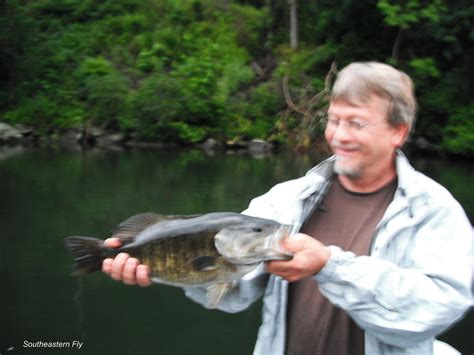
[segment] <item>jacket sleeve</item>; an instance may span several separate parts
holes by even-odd
[[[420,341],[431,338],[440,333],[461,317],[471,304],[471,287],[473,256],[473,235],[472,228],[460,206],[452,205],[448,207],[436,208],[411,225],[401,229],[392,237],[400,239],[395,243],[387,242],[383,256],[375,253],[371,256],[356,257],[353,253],[342,251],[339,247],[331,246],[332,255],[328,263],[314,278],[319,282],[321,291],[330,301],[348,312],[358,325],[384,343],[401,347],[413,346]]]

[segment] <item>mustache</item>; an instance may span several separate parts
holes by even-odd
[[[339,149],[356,150],[360,149],[360,146],[358,144],[352,143],[342,143],[335,139],[333,139],[332,141],[331,139],[330,146],[334,149]]]

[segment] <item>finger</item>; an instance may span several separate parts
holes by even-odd
[[[112,269],[113,259],[109,258],[107,258],[103,260],[102,267],[102,271],[107,274],[110,274]]]
[[[144,286],[148,286],[152,284],[150,277],[150,271],[148,266],[146,265],[140,264],[142,265],[138,265],[136,272],[137,281],[138,285],[144,287]]]
[[[138,259],[134,258],[129,258],[126,262],[123,269],[122,278],[124,283],[128,285],[133,285],[137,283],[136,278],[136,273],[137,267],[139,263]]]
[[[289,268],[289,264],[288,266],[289,261],[280,261],[275,260],[271,261],[265,262],[265,267],[267,271],[268,272],[282,277],[287,273],[288,273]]]
[[[286,238],[282,239],[281,244],[282,242],[282,248],[286,251],[291,253],[295,253],[300,251],[304,248],[306,241],[307,238],[312,238],[304,234],[299,233],[290,236]]]
[[[112,267],[111,276],[114,280],[122,280],[123,270],[126,262],[129,257],[129,255],[125,253],[121,253],[117,255],[113,261]]]
[[[287,262],[278,262],[281,264],[277,264],[275,265],[272,261],[269,266],[268,264],[267,267],[267,271],[286,280],[286,281],[291,282],[299,280],[303,277],[297,272],[294,271],[296,270],[292,267],[283,265],[280,263],[289,263]]]
[[[105,240],[104,241],[104,245],[109,248],[117,248],[121,246],[122,246],[122,244],[119,238],[118,238],[112,237],[114,238],[109,238]]]

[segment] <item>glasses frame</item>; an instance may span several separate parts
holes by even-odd
[[[337,119],[326,117],[322,121],[326,128],[327,129],[336,130],[341,127],[346,126],[347,129],[352,132],[359,132],[370,126],[374,126],[381,123],[388,124],[389,122],[385,120],[378,121],[374,122],[367,122],[359,120],[345,120]]]

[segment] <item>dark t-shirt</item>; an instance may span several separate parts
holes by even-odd
[[[320,293],[318,284],[311,276],[290,284],[289,290],[287,326],[287,340],[286,355],[364,355],[364,333],[345,312],[332,304]],[[309,216],[301,231],[317,239],[326,245],[340,246],[343,250],[354,252],[357,256],[368,255],[374,232],[376,227],[393,198],[397,183],[396,179],[376,192],[368,193],[354,193],[347,190],[335,179],[322,204],[313,214]]]

